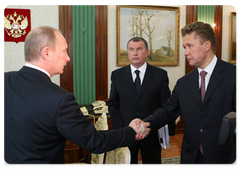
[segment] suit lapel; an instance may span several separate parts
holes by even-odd
[[[135,94],[134,95],[138,96],[137,95],[134,85],[131,72],[130,66],[131,65],[127,66],[124,72],[124,80],[127,86],[130,90],[130,91]]]
[[[150,84],[154,79],[153,72],[150,65],[148,63],[147,67],[144,77],[143,84],[142,82],[142,87],[141,87],[139,95],[137,95],[133,81],[131,72],[130,65],[128,66],[124,72],[124,78],[125,82],[129,88],[134,94],[135,95],[139,97],[140,97],[143,92],[148,88]]]
[[[222,61],[219,58],[218,60],[211,76],[207,89],[207,91],[206,91],[203,103],[203,105],[205,104],[213,92],[219,84],[221,82],[222,78],[223,78],[222,73],[225,69],[225,66],[224,66]]]
[[[147,68],[145,73],[144,78],[141,89],[140,88],[139,98],[143,92],[144,94],[144,92],[149,86],[154,79],[154,75],[152,74],[154,74],[152,70],[150,65],[148,64],[147,63]]]
[[[197,69],[195,69],[192,74],[191,78],[188,83],[189,83],[190,88],[199,106],[203,105],[202,104],[200,92],[199,85],[199,80],[198,78],[199,74]]]

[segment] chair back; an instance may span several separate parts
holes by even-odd
[[[130,151],[128,147],[120,147],[122,148],[118,148],[114,150],[107,152],[105,162],[105,164],[130,164],[131,158],[131,156]]]
[[[98,119],[95,124],[96,131],[97,130],[108,130],[107,118],[106,113],[103,113]],[[103,164],[104,158],[104,153],[100,154],[93,154],[92,152],[91,157],[91,164]]]

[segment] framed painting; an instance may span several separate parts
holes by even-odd
[[[141,37],[145,39],[148,43],[149,49],[149,54],[147,58],[147,62],[152,65],[159,66],[179,66],[179,15],[180,7],[171,7],[149,6],[126,6],[118,5],[116,10],[117,14],[117,52],[117,66],[125,66],[129,64],[127,48],[127,42],[133,37]]]
[[[235,64],[236,64],[236,12],[231,12],[230,15],[230,29],[229,44],[229,62]]]

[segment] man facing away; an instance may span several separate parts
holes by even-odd
[[[140,140],[151,130],[146,128],[150,123],[144,123],[139,120],[134,120],[126,127],[119,129],[107,131],[97,131],[89,118],[84,116],[79,109],[78,105],[75,101],[74,95],[70,93],[50,81],[50,77],[63,73],[64,68],[70,59],[67,53],[67,44],[65,39],[59,31],[50,27],[39,27],[32,30],[26,37],[24,51],[27,64],[18,71],[5,73],[4,90],[5,94],[4,117],[4,147],[5,161],[8,163],[64,163],[64,150],[66,139],[67,139],[92,153],[102,153],[119,147],[131,145],[135,139],[136,133],[145,133],[137,136]],[[138,130],[136,126],[139,126],[142,125]]]

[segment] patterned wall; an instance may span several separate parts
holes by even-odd
[[[31,27],[32,29],[38,26],[47,25],[58,29],[59,27],[58,14],[58,7],[57,5],[53,6],[54,5],[44,6],[38,5],[24,6],[18,5],[20,6],[7,6],[6,8],[30,9],[31,13]],[[17,71],[25,64],[24,57],[24,42],[14,43],[16,42],[4,42],[4,72],[13,71]],[[57,84],[59,85],[60,83],[59,78],[60,80],[59,75],[57,75],[52,77],[52,81]]]

